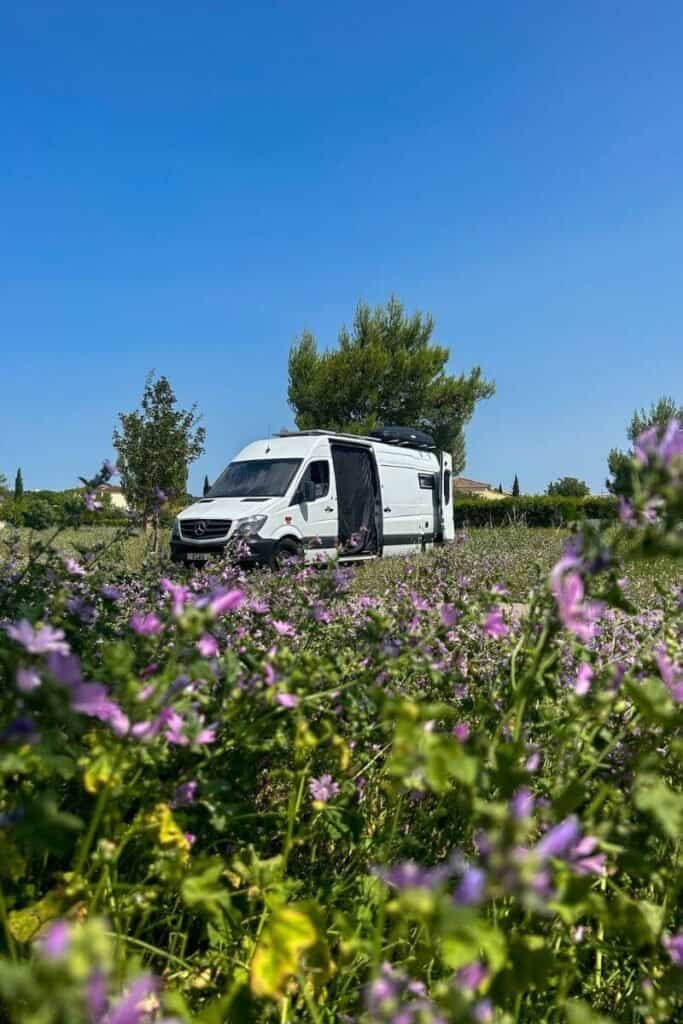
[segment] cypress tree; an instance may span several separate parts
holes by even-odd
[[[18,468],[15,479],[14,492],[14,499],[17,501],[21,499],[23,495],[24,491],[23,480],[22,475],[21,468]]]
[[[520,488],[517,474],[515,474],[512,491],[512,496],[516,497],[520,495]]]
[[[209,491],[211,486],[209,482],[208,475],[205,475],[203,487],[203,496],[207,495]]]

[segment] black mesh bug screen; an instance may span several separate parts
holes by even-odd
[[[361,446],[338,444],[332,444],[332,456],[336,481],[339,524],[340,552],[344,554],[356,554],[377,552],[379,545],[378,516],[378,484],[371,450]]]

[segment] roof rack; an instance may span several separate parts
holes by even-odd
[[[295,431],[281,431],[274,436],[283,438],[305,436],[332,436],[354,441],[366,441],[383,443],[396,447],[424,450],[433,450],[437,447],[431,436],[419,430],[406,427],[384,427],[371,431],[366,435],[354,434],[340,431],[318,428]]]

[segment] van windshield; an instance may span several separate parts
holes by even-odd
[[[207,497],[277,497],[285,495],[302,461],[301,459],[262,459],[233,462],[227,467],[208,492]]]

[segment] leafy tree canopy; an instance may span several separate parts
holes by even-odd
[[[551,496],[578,497],[586,497],[590,492],[588,485],[583,481],[575,477],[565,476],[549,484],[547,490],[547,494]]]
[[[633,443],[640,434],[654,425],[661,436],[672,417],[683,421],[683,404],[678,404],[672,396],[664,395],[650,405],[649,409],[642,408],[634,412],[626,430],[628,440]],[[608,468],[610,476],[606,483],[608,490],[614,494],[629,496],[632,490],[631,479],[633,450],[624,451],[612,448],[608,456]]]
[[[374,308],[362,303],[357,306],[351,333],[344,326],[338,334],[338,349],[319,352],[313,335],[306,330],[290,351],[288,399],[299,429],[324,428],[361,434],[383,425],[413,426],[431,433],[440,448],[456,453],[459,473],[464,466],[464,426],[471,419],[477,402],[494,395],[495,385],[483,379],[480,368],[475,366],[469,373],[450,377],[445,369],[450,356],[449,348],[432,343],[434,324],[431,316],[416,312],[408,317],[399,299],[392,297],[385,306]]]
[[[199,425],[200,417],[194,404],[190,410],[178,409],[175,393],[167,378],[161,375],[157,380],[151,372],[146,379],[140,408],[128,413],[119,413],[120,427],[114,430],[113,442],[118,454],[118,467],[123,491],[130,506],[143,516],[145,521],[154,516],[163,500],[177,498],[186,493],[189,465],[204,453],[205,429]]]

